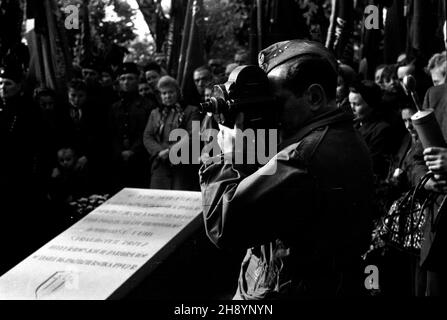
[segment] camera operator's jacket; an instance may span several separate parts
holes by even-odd
[[[352,126],[352,117],[339,109],[324,114],[316,118],[293,137],[279,146],[279,153],[255,173],[240,165],[207,162],[200,171],[205,226],[208,237],[220,248],[247,248],[247,254],[242,264],[237,294],[235,298],[250,299],[277,298],[281,297],[347,295],[356,294],[364,287],[365,275],[360,256],[366,251],[370,239],[373,184],[371,161],[366,144]]]

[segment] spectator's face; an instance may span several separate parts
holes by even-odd
[[[151,93],[151,89],[149,85],[150,84],[144,83],[140,83],[139,86],[139,92],[140,96],[146,97],[150,95]]]
[[[222,72],[222,66],[217,60],[211,59],[209,62],[209,67],[211,71],[214,75],[217,75]]]
[[[211,99],[212,95],[212,88],[207,87],[206,89],[205,87],[205,91],[204,96],[205,101],[209,101],[207,100]]]
[[[87,99],[87,95],[85,91],[81,90],[77,90],[72,88],[69,88],[68,94],[68,98],[69,102],[73,107],[77,108],[81,108],[85,103]]]
[[[407,108],[408,109],[403,109],[401,113],[402,119],[404,121],[405,125],[406,128],[413,138],[417,138],[417,133],[412,123],[411,117],[414,115],[415,111],[412,110]]]
[[[167,66],[166,65],[166,58],[163,56],[158,56],[156,57],[155,57],[154,61],[159,65],[163,67]]]
[[[163,104],[167,106],[171,106],[175,105],[178,101],[179,98],[177,89],[175,87],[171,87],[167,86],[169,87],[164,87],[159,89],[161,99],[162,103]]]
[[[207,85],[211,82],[211,76],[210,72],[206,70],[201,70],[203,71],[198,71],[194,72],[193,76],[194,78],[194,82],[196,86],[198,93],[202,96],[204,96],[205,89]]]
[[[5,99],[7,99],[16,96],[21,90],[21,85],[10,79],[6,78],[1,78],[0,76],[0,98]]]
[[[50,112],[54,110],[55,105],[55,101],[54,97],[48,95],[46,96],[41,96],[39,99],[39,105],[40,109],[44,112]]]
[[[397,80],[395,76],[390,76],[392,77],[383,77],[382,76],[383,80],[381,88],[386,91],[389,92],[397,92],[399,84],[398,78]]]
[[[126,73],[128,74],[123,74],[119,76],[119,82],[121,91],[127,93],[133,93],[138,92],[138,83],[139,83],[137,75],[132,73]]]
[[[430,71],[431,76],[434,86],[438,86],[444,84],[445,82],[445,75],[444,71],[442,67],[438,67]]]
[[[384,68],[379,68],[381,69],[377,69],[375,73],[375,83],[381,87],[383,90],[384,88],[384,80],[382,75],[383,73]]]
[[[89,86],[96,85],[99,81],[99,73],[95,70],[87,68],[83,68],[82,71],[82,75],[84,80],[88,87]]]
[[[349,101],[355,118],[354,121],[359,122],[360,122],[366,119],[372,112],[372,108],[367,104],[359,93],[350,92],[349,95]]]
[[[234,64],[235,62],[239,67],[239,65],[243,65],[247,64],[247,59],[246,55],[242,54],[235,54],[234,60]]]
[[[160,74],[153,70],[148,70],[150,71],[146,71],[145,76],[147,82],[152,90],[153,91],[155,91],[157,86],[157,84],[160,78]]]
[[[72,149],[60,149],[58,153],[58,160],[60,167],[64,168],[65,169],[71,169],[74,167],[75,163],[75,158],[74,153]]]
[[[101,85],[104,87],[109,87],[113,86],[113,80],[111,74],[107,72],[102,72],[101,77]]]

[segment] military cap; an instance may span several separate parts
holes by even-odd
[[[134,63],[128,62],[124,62],[120,67],[118,71],[118,74],[119,76],[123,74],[128,74],[130,73],[138,75],[139,73],[137,65]]]
[[[333,67],[335,72],[337,72],[337,62],[331,52],[319,43],[305,40],[290,40],[276,43],[262,50],[258,56],[258,62],[260,67],[267,73],[276,67],[281,65],[291,60],[306,56],[314,56],[328,61],[329,64]]]

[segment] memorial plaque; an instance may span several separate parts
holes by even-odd
[[[202,225],[201,210],[201,192],[135,189],[124,189],[6,273],[0,279],[0,299],[106,299],[121,298],[166,258],[173,250]]]

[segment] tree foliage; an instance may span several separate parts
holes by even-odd
[[[230,59],[238,48],[244,47],[248,48],[249,9],[249,1],[237,0],[238,1],[223,0],[219,1],[211,0],[205,0],[204,4],[206,15],[203,22],[205,34],[205,49],[208,56],[216,58]]]
[[[128,48],[130,53],[126,57],[127,61],[131,61],[143,66],[149,62],[149,61],[153,60],[155,51],[155,43],[151,42],[147,39],[137,41],[133,41]]]
[[[122,0],[112,0],[108,1],[95,0],[91,0],[90,8],[91,23],[97,30],[98,36],[104,44],[110,43],[121,44],[126,44],[137,36],[133,31],[134,25],[132,21],[132,16],[134,15],[134,11],[126,1]],[[112,21],[105,21],[105,6],[113,6],[114,11],[116,14],[116,18]]]
[[[93,49],[96,52],[102,52],[113,44],[118,45],[126,45],[136,37],[132,20],[134,12],[128,3],[124,0],[89,0],[89,15],[90,27]],[[71,29],[67,31],[71,47],[74,48],[76,45],[76,41],[80,36],[80,30]],[[59,0],[59,5],[62,8],[68,5],[77,5],[80,9],[84,1],[82,0]],[[111,8],[115,16],[113,20],[107,20],[106,13],[106,8]],[[80,10],[81,14],[79,18],[81,26],[83,22],[82,10]]]
[[[204,0],[206,15],[203,22],[205,31],[205,47],[207,55],[211,57],[230,59],[237,49],[248,47],[250,28],[250,16],[252,7],[255,1],[251,0]],[[312,39],[319,41],[324,42],[329,24],[331,4],[331,0],[295,0],[301,9],[302,14],[302,18],[309,29]],[[264,5],[267,1],[272,2],[281,0],[264,0]]]

